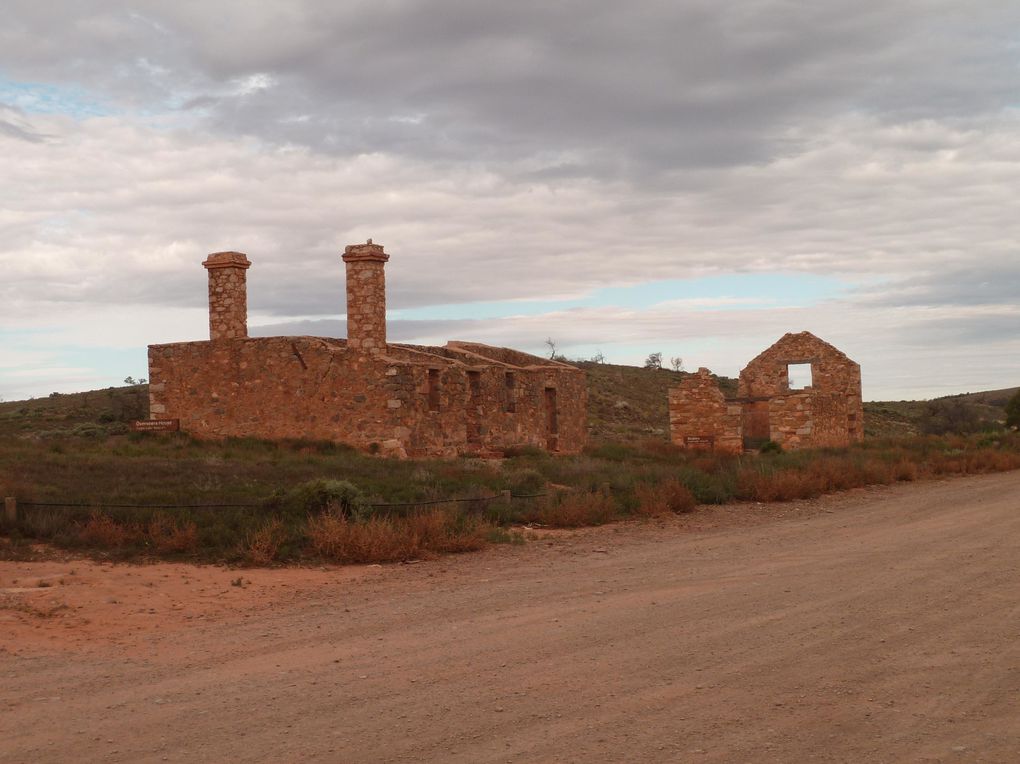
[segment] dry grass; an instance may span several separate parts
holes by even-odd
[[[139,529],[133,526],[119,523],[107,514],[97,511],[91,514],[78,533],[79,542],[87,545],[108,548],[118,548],[137,541],[140,535]]]
[[[678,480],[668,480],[656,485],[640,485],[634,490],[638,503],[635,509],[636,514],[647,516],[658,516],[691,512],[695,509],[697,502],[690,490]]]
[[[535,518],[539,523],[552,527],[576,527],[602,525],[612,520],[617,514],[615,504],[609,492],[570,492],[551,497],[538,506]]]
[[[273,518],[259,528],[248,533],[243,542],[242,549],[242,556],[247,563],[256,566],[264,566],[273,563],[277,558],[281,546],[286,538],[286,532],[282,521],[277,518]]]
[[[329,513],[311,517],[307,529],[311,549],[319,556],[342,563],[371,563],[392,562],[429,557],[442,553],[456,553],[476,550],[484,546],[491,526],[475,518],[437,509],[403,518],[374,517],[363,521],[354,521],[337,514]]]
[[[150,522],[147,529],[150,542],[158,551],[166,553],[180,553],[194,551],[198,545],[198,532],[197,525],[189,520],[180,522],[165,515],[156,515]]]

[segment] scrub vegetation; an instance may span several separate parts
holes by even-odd
[[[36,541],[109,559],[167,558],[254,565],[323,561],[343,563],[388,562],[473,550],[490,543],[520,543],[520,526],[577,527],[628,518],[688,513],[705,504],[799,500],[856,487],[1020,468],[1020,436],[988,418],[979,431],[898,437],[870,437],[854,447],[727,456],[678,450],[649,424],[658,420],[640,403],[657,397],[622,379],[634,415],[628,424],[622,408],[594,391],[594,412],[613,412],[618,439],[602,437],[595,422],[592,446],[576,457],[553,457],[538,449],[520,448],[501,460],[470,459],[410,461],[383,459],[328,442],[231,439],[217,443],[197,441],[185,434],[129,433],[127,421],[145,414],[144,386],[0,404],[0,494],[19,499],[18,522],[0,521],[0,556],[26,557]],[[676,372],[612,367],[610,375],[643,374],[651,389]]]

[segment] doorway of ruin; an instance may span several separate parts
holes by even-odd
[[[768,399],[759,401],[751,401],[745,404],[743,414],[744,448],[750,450],[758,449],[771,438],[771,432]]]
[[[554,451],[558,450],[558,422],[557,399],[557,390],[548,386],[545,390],[546,425],[547,447],[548,451]]]

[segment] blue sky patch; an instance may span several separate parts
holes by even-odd
[[[739,310],[807,306],[842,296],[852,289],[852,285],[834,278],[807,274],[775,273],[746,273],[692,279],[649,282],[628,286],[598,289],[581,298],[562,300],[521,300],[448,304],[389,311],[390,319],[424,320],[447,319],[486,319],[537,315],[579,308],[606,308],[646,309],[675,303],[677,309],[702,310]]]
[[[59,114],[78,119],[113,114],[113,110],[89,94],[82,88],[75,86],[14,81],[0,76],[0,102],[13,106],[27,113],[42,114]]]

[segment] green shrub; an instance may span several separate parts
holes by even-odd
[[[342,517],[357,517],[367,514],[370,510],[370,506],[360,490],[350,482],[343,480],[317,479],[303,483],[283,494],[272,497],[267,504],[276,506],[291,514],[318,514],[327,510]]]
[[[507,478],[507,486],[513,495],[523,496],[541,493],[546,487],[547,481],[543,475],[537,470],[529,468],[512,471]]]

